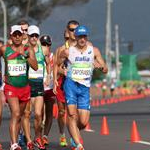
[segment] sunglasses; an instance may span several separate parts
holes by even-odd
[[[22,29],[22,31],[26,31],[27,33],[28,29]]]
[[[34,37],[38,38],[39,36],[39,35],[35,33],[33,34],[32,34],[29,36],[33,38]]]
[[[75,28],[68,28],[69,31],[74,32],[75,30]]]
[[[18,37],[17,36],[21,37],[22,35],[22,33],[20,32],[15,32],[11,35],[14,37]]]
[[[52,45],[50,44],[49,44],[45,42],[40,44],[43,46],[46,46],[50,47]]]

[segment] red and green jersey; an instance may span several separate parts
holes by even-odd
[[[7,46],[5,52],[4,56],[5,62],[5,74],[6,78],[5,81],[6,83],[15,87],[25,87],[28,83],[28,66],[27,61],[25,57],[19,53],[14,51],[11,47]],[[24,47],[25,54],[29,53],[28,52],[28,48],[29,47],[25,46]]]

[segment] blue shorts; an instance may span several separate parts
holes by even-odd
[[[81,109],[90,110],[90,88],[83,85],[70,79],[71,78],[66,78],[64,84],[64,86],[63,86],[65,94],[66,100],[67,105],[76,105],[77,107],[77,109]]]

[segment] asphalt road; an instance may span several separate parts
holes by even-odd
[[[91,128],[94,132],[90,132],[82,131],[82,135],[84,140],[85,149],[88,150],[146,150],[150,149],[150,97],[144,99],[127,101],[104,106],[97,107],[91,109],[91,115],[90,122]],[[4,150],[8,150],[10,141],[9,134],[9,127],[8,129],[9,121],[9,111],[7,107],[5,107],[3,113],[3,118],[1,127],[0,132],[0,140],[3,146]],[[69,145],[67,148],[61,148],[58,144],[59,137],[57,121],[55,120],[54,120],[51,132],[50,133],[49,138],[51,142],[47,150],[68,150],[70,149]],[[133,120],[137,121],[136,122],[141,139],[142,143],[131,143],[131,129]],[[102,120],[103,116],[106,116],[107,118],[109,129],[109,135],[100,135],[100,131],[102,124]],[[69,139],[68,132],[67,134],[67,135]],[[33,132],[33,127],[32,130]]]

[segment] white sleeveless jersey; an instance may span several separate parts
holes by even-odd
[[[91,46],[87,46],[87,49],[82,53],[75,47],[71,46],[69,49],[68,66],[68,68],[67,77],[71,78],[73,81],[77,82],[86,86],[86,87],[90,87],[91,77],[92,79],[93,68],[94,58],[94,54],[93,47]]]
[[[53,70],[52,72],[53,68],[53,53],[51,53],[50,56],[50,63],[51,69],[50,67],[51,71],[50,78],[50,82],[49,86],[44,85],[44,91],[48,90],[53,89]],[[44,82],[46,80],[47,72],[45,68],[44,78]]]

